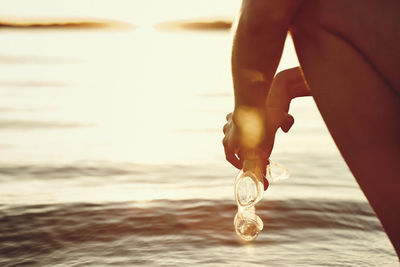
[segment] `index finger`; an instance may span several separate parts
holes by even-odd
[[[232,111],[230,114],[229,112],[226,116],[226,121],[230,121],[232,118]]]

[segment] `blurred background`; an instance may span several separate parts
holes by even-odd
[[[231,24],[240,6],[239,0],[130,0],[74,0],[15,0],[2,3],[0,14],[0,266],[259,266],[373,266],[396,261],[395,254],[378,221],[336,148],[311,97],[293,100],[291,111],[296,121],[290,133],[278,133],[272,157],[292,172],[290,179],[270,187],[257,208],[265,228],[253,243],[242,243],[236,236],[233,225],[236,208],[233,196],[233,182],[238,172],[225,161],[222,144],[225,115],[233,109],[233,95],[230,68]],[[279,70],[299,65],[292,43],[288,37]]]

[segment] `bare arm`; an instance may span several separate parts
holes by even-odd
[[[268,158],[272,149],[274,136],[281,123],[280,119],[267,118],[265,108],[270,86],[280,59],[287,32],[293,16],[303,0],[244,0],[242,6],[235,34],[232,51],[232,71],[235,96],[235,105],[233,116],[228,116],[228,121],[232,119],[232,126],[225,130],[224,147],[227,160],[237,167],[241,168],[241,162],[235,155],[247,150],[257,150],[262,152],[262,158]]]
[[[248,106],[263,109],[265,105],[265,101],[268,95],[268,91],[280,60],[289,25],[294,14],[302,2],[302,0],[243,0],[242,7],[235,34],[232,51],[232,70],[235,98],[235,108],[242,106]]]

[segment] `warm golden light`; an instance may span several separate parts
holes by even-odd
[[[245,79],[253,83],[262,82],[266,81],[265,80],[265,78],[263,74],[259,71],[255,70],[246,69],[241,71],[243,72],[241,73]]]
[[[264,132],[263,123],[262,117],[256,109],[247,107],[239,107],[235,113],[237,124],[241,133],[242,140],[240,140],[243,145],[248,148],[256,148],[261,141]]]
[[[7,266],[229,266],[267,265],[272,266],[316,266],[350,264],[365,266],[370,261],[377,265],[393,258],[394,254],[364,196],[345,165],[312,99],[302,99],[291,102],[290,112],[297,121],[288,134],[278,130],[271,155],[261,151],[272,141],[270,127],[277,125],[274,112],[283,112],[269,107],[264,110],[247,107],[236,108],[239,104],[265,101],[257,96],[273,91],[267,88],[273,74],[263,73],[255,65],[245,64],[237,68],[250,86],[245,88],[257,101],[233,101],[239,94],[234,90],[231,61],[234,18],[244,0],[19,0],[3,2],[0,12],[0,100],[0,266]],[[286,42],[278,71],[299,66],[291,37]],[[294,177],[281,185],[270,186],[288,176],[288,171],[272,161],[265,165],[268,156],[289,167]],[[225,149],[242,162],[240,172],[226,161]],[[232,126],[232,150],[226,144],[226,113]],[[267,66],[271,58],[251,57]],[[373,246],[360,247],[366,240],[374,240]],[[339,36],[323,33],[333,41]]]

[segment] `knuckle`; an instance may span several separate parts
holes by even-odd
[[[229,131],[230,127],[227,123],[226,126],[225,124],[222,130],[225,134],[226,133]]]
[[[226,138],[223,138],[222,140],[222,144],[225,146],[227,146],[227,142]]]

